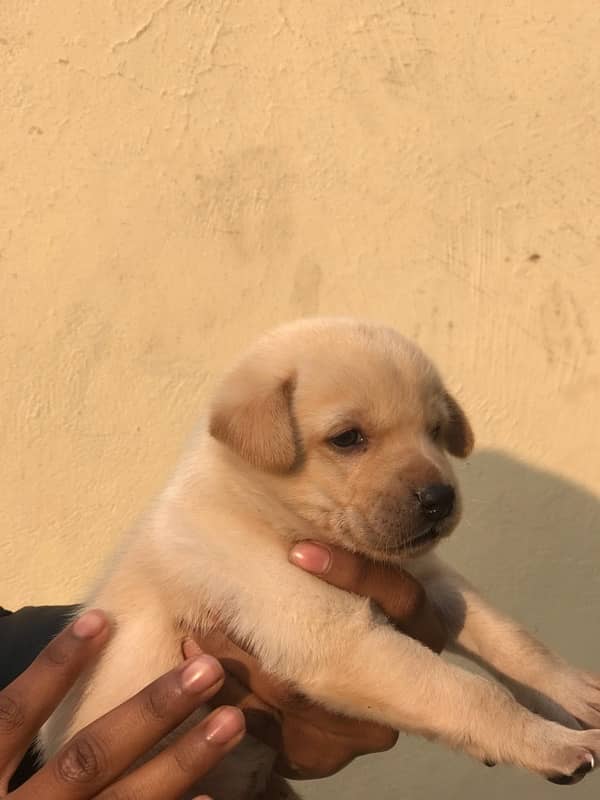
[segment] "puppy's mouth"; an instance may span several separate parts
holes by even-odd
[[[442,523],[434,523],[409,538],[398,539],[392,544],[388,543],[384,550],[378,549],[376,557],[386,556],[385,558],[398,558],[402,559],[415,557],[436,546],[439,540],[447,536],[449,532],[446,526]]]
[[[438,525],[434,523],[423,531],[412,537],[401,542],[400,546],[402,550],[408,550],[412,551],[419,550],[429,545],[436,543],[443,536],[443,532]]]

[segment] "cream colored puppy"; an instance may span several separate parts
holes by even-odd
[[[181,661],[181,639],[188,631],[207,629],[216,615],[235,636],[247,643],[271,672],[294,683],[301,692],[339,712],[370,719],[462,749],[481,761],[516,764],[558,782],[573,782],[589,771],[600,756],[600,730],[579,730],[575,718],[585,726],[600,728],[600,679],[573,668],[549,652],[518,625],[492,608],[459,576],[429,553],[454,528],[460,516],[459,494],[447,454],[463,458],[472,451],[473,436],[466,417],[422,352],[391,329],[345,319],[301,320],[262,337],[223,380],[204,423],[162,494],[129,537],[87,604],[107,609],[117,622],[116,633],[98,667],[77,685],[44,730],[46,753],[53,753],[72,734]],[[393,628],[372,603],[318,581],[287,563],[289,544],[306,538],[335,543],[378,560],[403,564],[423,581],[428,595],[447,620],[456,649],[483,664],[514,690],[456,667]],[[224,772],[240,777],[236,785],[220,783],[221,796],[230,800],[255,793],[240,760]],[[514,692],[522,702],[565,725],[537,716],[515,699]]]

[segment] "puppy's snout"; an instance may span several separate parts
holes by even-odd
[[[447,517],[452,513],[455,503],[455,490],[450,484],[434,483],[426,486],[416,492],[416,495],[421,507],[422,511],[426,517],[432,520],[441,520]]]

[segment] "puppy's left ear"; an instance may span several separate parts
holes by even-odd
[[[454,398],[446,392],[445,401],[448,415],[445,427],[445,438],[446,448],[450,454],[460,458],[465,458],[472,452],[474,445],[474,435],[469,422],[462,408]]]
[[[266,471],[283,472],[290,470],[296,462],[298,449],[291,408],[291,396],[293,391],[294,375],[290,372],[280,372],[265,360],[254,354],[244,360],[226,376],[213,401],[209,424],[209,432],[216,439],[229,447],[254,466]]]

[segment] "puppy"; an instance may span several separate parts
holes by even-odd
[[[600,731],[584,728],[600,728],[600,678],[570,667],[516,624],[486,603],[466,581],[431,554],[434,547],[455,528],[461,513],[460,495],[447,454],[464,459],[474,446],[469,421],[424,354],[392,329],[346,319],[303,320],[283,327],[263,337],[224,378],[193,442],[160,497],[130,536],[86,605],[105,608],[116,621],[116,632],[99,665],[79,682],[44,728],[45,754],[51,755],[74,733],[179,662],[184,634],[209,628],[215,616],[252,649],[269,671],[295,685],[300,692],[338,712],[371,720],[463,750],[481,761],[519,765],[558,783],[576,782],[600,759]],[[333,543],[380,561],[402,565],[417,576],[449,627],[453,649],[482,664],[510,689],[451,664],[393,628],[372,603],[318,581],[287,563],[289,545],[304,538]],[[273,755],[249,742],[246,761],[241,754],[195,791],[216,791],[229,800],[258,794],[265,786],[249,783],[250,773],[268,779]]]

